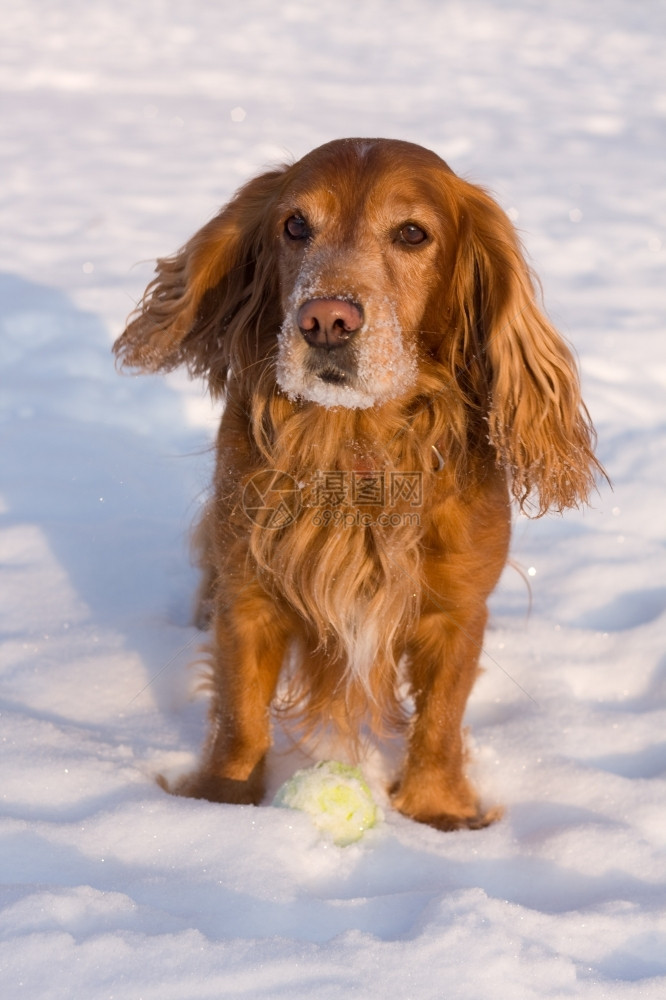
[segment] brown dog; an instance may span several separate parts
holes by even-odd
[[[270,744],[270,710],[282,671],[281,696],[310,727],[333,721],[354,746],[363,717],[378,731],[409,721],[407,758],[391,794],[401,813],[441,829],[483,826],[497,814],[483,811],[465,775],[461,720],[476,673],[487,614],[486,602],[506,562],[510,530],[510,494],[534,514],[584,503],[599,467],[592,450],[594,436],[570,351],[540,310],[514,230],[499,206],[482,190],[463,181],[433,152],[402,141],[349,139],[327,143],[292,165],[275,169],[249,182],[176,256],[158,261],[156,277],[115,349],[121,364],[152,372],[184,365],[226,400],[218,440],[214,490],[200,532],[213,632],[211,727],[200,768],[173,790],[221,802],[258,803],[262,798],[264,759]],[[397,685],[407,682],[409,711]]]

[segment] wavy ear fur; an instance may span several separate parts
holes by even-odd
[[[459,186],[458,252],[453,275],[451,314],[458,338],[455,354],[464,386],[478,400],[486,400],[489,440],[496,450],[498,463],[508,469],[512,492],[525,512],[540,516],[550,509],[560,510],[585,503],[594,485],[595,472],[606,474],[594,456],[595,433],[581,396],[576,362],[567,344],[539,309],[536,292],[513,226],[498,205],[482,190],[455,178],[454,183]]]
[[[206,375],[213,393],[222,392],[230,365],[241,368],[256,358],[258,340],[266,326],[265,315],[277,299],[275,268],[260,266],[265,249],[264,229],[270,203],[280,187],[285,167],[253,179],[175,255],[157,261],[156,274],[124,331],[114,345],[114,352],[121,365],[149,372],[168,371],[182,364],[194,375]]]

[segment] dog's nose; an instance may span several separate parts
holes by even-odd
[[[318,298],[306,301],[298,310],[297,320],[300,331],[307,342],[312,346],[332,349],[342,346],[359,330],[363,322],[362,308],[354,302],[343,299]]]

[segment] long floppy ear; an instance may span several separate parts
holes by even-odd
[[[113,348],[120,365],[149,372],[168,371],[184,363],[192,375],[206,375],[213,393],[223,390],[230,364],[241,368],[247,361],[246,357],[237,358],[238,351],[257,349],[257,331],[261,318],[277,299],[275,267],[261,267],[261,259],[266,253],[264,231],[271,201],[280,187],[285,167],[257,177],[241,188],[228,205],[189,240],[176,255],[157,260],[156,277],[148,286],[140,303]]]
[[[537,305],[537,294],[514,229],[503,211],[485,192],[456,178],[459,191],[458,250],[452,286],[452,318],[463,344],[457,355],[464,358],[467,384],[474,386],[476,397],[487,401],[488,432],[499,462],[510,474],[512,493],[524,511],[539,516],[551,509],[560,510],[586,502],[594,485],[595,472],[606,475],[593,453],[596,436],[587,410],[582,402],[577,366],[568,346]]]

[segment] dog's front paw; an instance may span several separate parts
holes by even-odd
[[[486,810],[482,809],[477,799],[466,782],[462,782],[456,794],[442,790],[441,786],[424,783],[418,787],[410,786],[403,782],[396,782],[390,791],[393,806],[405,816],[415,821],[445,832],[463,829],[477,830],[485,828],[500,819],[504,810],[498,806]]]
[[[157,778],[158,785],[170,794],[221,803],[240,805],[258,805],[264,796],[263,762],[259,762],[247,779],[243,780],[226,777],[204,769],[184,776],[170,784],[161,774]]]
[[[491,825],[502,817],[504,810],[500,807],[494,807],[485,811],[479,809],[475,814],[462,816],[445,813],[439,813],[435,815],[413,815],[409,817],[416,821],[430,826],[441,831],[448,832],[462,829],[479,830]]]

